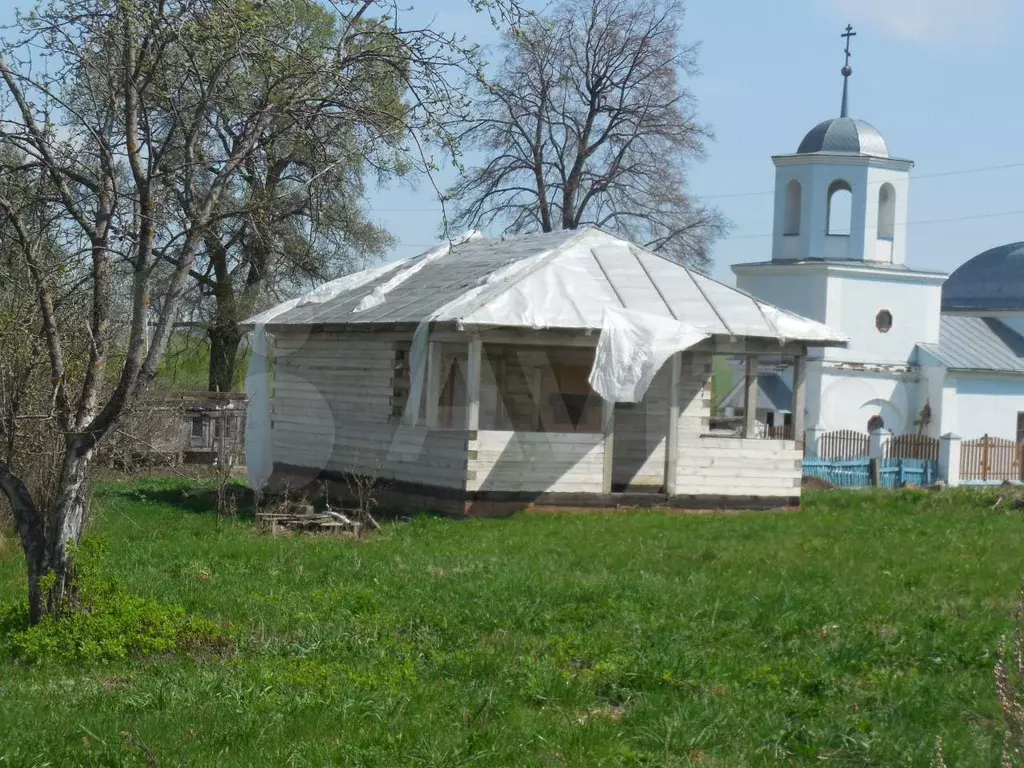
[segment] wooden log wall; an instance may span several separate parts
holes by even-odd
[[[469,434],[466,430],[430,430],[423,426],[403,427],[399,418],[408,393],[408,336],[323,333],[312,335],[278,333],[274,343],[274,391],[272,399],[273,453],[275,462],[337,472],[373,473],[384,480],[394,480],[453,488],[464,488]]]
[[[612,477],[613,487],[626,486],[660,486],[664,485],[666,445],[669,426],[669,401],[670,367],[667,363],[658,372],[641,402],[634,404],[616,403],[614,417],[614,436]]]
[[[793,440],[765,439],[709,436],[712,367],[710,355],[699,353],[688,353],[683,356],[680,398],[680,410],[676,488],[676,495],[719,496],[756,496],[769,498],[790,499],[800,495],[802,472],[802,454]]]
[[[603,435],[599,433],[539,433],[500,431],[481,431],[469,441],[470,457],[468,464],[467,488],[471,491],[582,493],[600,493],[602,488],[604,454]]]

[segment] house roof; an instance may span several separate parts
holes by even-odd
[[[949,370],[1018,373],[1024,373],[1024,338],[999,320],[989,317],[969,316],[943,313],[940,318],[940,338],[938,344],[919,344],[918,346],[932,355]]]
[[[515,327],[601,330],[605,309],[625,309],[676,320],[706,334],[760,337],[812,342],[817,346],[844,345],[847,338],[824,325],[757,300],[749,295],[596,228],[503,238],[486,238],[474,233],[407,260],[347,276],[244,321],[243,326],[264,325],[269,328],[286,326],[379,327],[451,322],[460,327]]]
[[[779,374],[759,374],[757,378],[756,408],[782,412],[791,412],[792,400],[792,389]],[[744,382],[742,378],[718,404],[718,408],[722,409],[730,407],[743,409],[744,405]]]

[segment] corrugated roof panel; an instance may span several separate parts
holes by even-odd
[[[940,339],[938,344],[923,344],[919,346],[933,355],[949,369],[956,370],[1024,373],[1024,338],[995,318],[942,314],[940,320]]]
[[[269,326],[304,325],[416,324],[428,318],[457,321],[466,325],[504,325],[535,328],[554,327],[602,329],[605,309],[627,309],[679,320],[707,333],[776,337],[775,328],[751,297],[597,229],[586,229],[503,239],[475,238],[436,249],[395,267],[339,281],[336,296],[321,288],[314,305],[301,300],[284,304],[276,315],[272,309],[259,317]],[[818,323],[794,316],[785,336],[791,339],[835,343],[843,338]]]

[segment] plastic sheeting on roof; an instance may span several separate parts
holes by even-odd
[[[710,334],[699,331],[684,323],[639,311],[607,308],[589,379],[590,386],[607,402],[640,402],[658,371],[673,354],[684,351],[708,338]]]

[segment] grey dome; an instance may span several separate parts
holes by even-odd
[[[941,307],[943,311],[958,310],[978,311],[991,310],[1024,310],[1024,242],[1016,242],[989,249],[967,261],[954,271],[943,285]]]
[[[884,157],[889,157],[888,149],[883,138],[876,129],[867,122],[846,117],[839,117],[821,122],[808,132],[800,144],[796,154],[802,154],[822,152],[827,153],[857,154]]]

